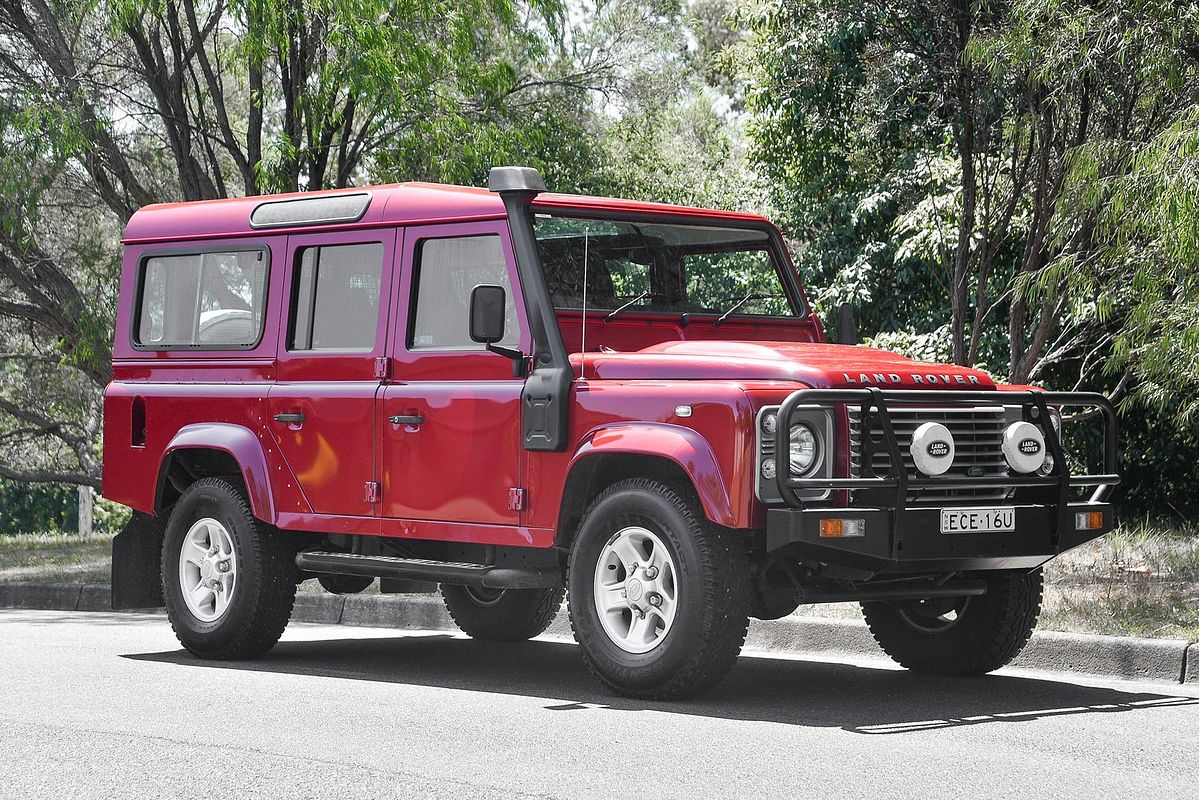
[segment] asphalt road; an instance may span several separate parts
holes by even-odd
[[[201,663],[180,650],[162,616],[5,610],[0,611],[0,794],[5,798],[387,798],[394,797],[700,799],[731,797],[1001,798],[1197,797],[1197,687],[1082,680],[1076,676],[1008,672],[982,679],[931,679],[892,669],[883,661],[837,662],[745,655],[719,689],[692,703],[650,704],[612,698],[596,687],[572,644],[550,640],[498,646],[443,634],[295,624],[278,647],[263,660],[233,664]]]

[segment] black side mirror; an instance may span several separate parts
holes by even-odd
[[[843,303],[838,307],[837,324],[837,343],[856,346],[859,342],[853,306],[848,303]]]
[[[503,339],[505,332],[505,290],[500,285],[476,285],[471,292],[469,332],[470,338],[475,342],[491,345]]]
[[[495,344],[504,338],[506,323],[506,296],[505,289],[498,285],[481,284],[474,287],[471,294],[469,320],[469,335],[473,341],[484,344],[487,350],[510,359],[513,367],[512,373],[514,377],[524,377],[526,373],[526,358],[524,353],[517,349],[502,346]]]

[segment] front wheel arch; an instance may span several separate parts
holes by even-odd
[[[622,481],[633,478],[643,478],[685,487],[700,506],[707,520],[723,527],[732,527],[734,515],[727,496],[722,492],[701,492],[690,474],[676,461],[661,455],[632,452],[592,452],[577,457],[571,467],[562,495],[556,530],[556,546],[570,548],[585,512],[596,498],[610,487]]]

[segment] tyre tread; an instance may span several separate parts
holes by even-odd
[[[257,590],[247,613],[242,615],[233,633],[218,647],[201,647],[176,625],[175,613],[168,614],[172,630],[187,650],[203,658],[218,660],[235,660],[253,658],[263,655],[277,643],[289,622],[294,607],[296,584],[294,580],[294,554],[281,540],[277,530],[254,517],[247,498],[241,486],[224,477],[208,477],[196,481],[188,490],[210,487],[227,495],[247,522],[254,558],[260,566],[259,579],[251,583]],[[165,579],[173,573],[174,565],[168,563],[168,550],[164,543],[162,570]],[[170,612],[173,603],[171,594],[164,586],[164,596]],[[251,587],[241,586],[243,592]]]
[[[862,603],[862,610],[867,624],[877,644],[893,660],[911,671],[952,676],[974,676],[989,673],[1010,663],[1028,643],[1036,626],[1041,607],[1044,577],[1039,569],[1029,573],[995,573],[990,577],[988,594],[995,600],[995,612],[990,619],[962,620],[972,624],[975,632],[964,647],[935,649],[927,646],[916,632],[908,629],[892,607],[877,603]]]
[[[457,627],[471,638],[488,641],[524,641],[538,636],[550,626],[562,604],[565,594],[565,586],[543,589],[508,590],[496,607],[480,607],[460,591],[462,587],[442,584],[441,591],[444,606]]]
[[[649,688],[632,689],[604,675],[582,647],[588,670],[611,691],[624,696],[654,700],[680,699],[696,695],[714,686],[728,674],[738,658],[748,630],[751,591],[749,562],[743,544],[727,532],[709,522],[698,505],[691,487],[685,484],[638,477],[619,481],[608,487],[594,499],[581,519],[586,521],[598,506],[614,493],[637,490],[655,494],[673,506],[692,526],[686,534],[694,537],[701,560],[701,571],[706,577],[706,585],[703,593],[701,635],[683,665],[665,683]],[[571,608],[570,621],[575,640],[580,640],[575,613]],[[724,576],[724,593],[717,592],[716,575]]]

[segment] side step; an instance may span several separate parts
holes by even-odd
[[[305,572],[391,578],[411,578],[450,584],[496,589],[548,588],[560,585],[563,577],[554,570],[534,568],[515,568],[456,562],[451,562],[383,556],[324,552],[302,552],[296,555],[296,565]]]

